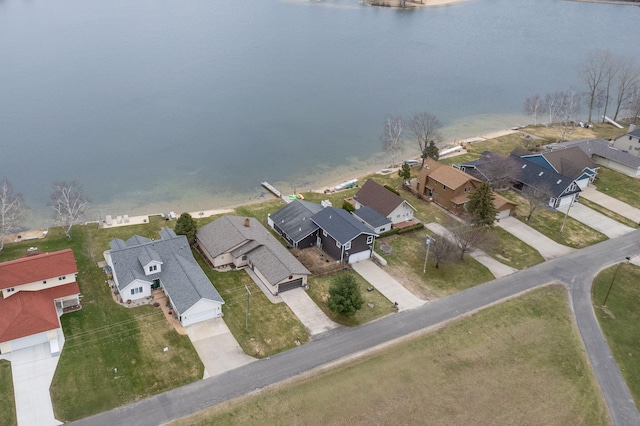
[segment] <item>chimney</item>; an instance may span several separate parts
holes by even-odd
[[[628,131],[629,133],[635,130],[636,126],[636,125],[632,123],[629,125],[629,129]]]
[[[245,218],[244,222],[244,226],[246,227],[250,227],[250,220],[249,218]]]

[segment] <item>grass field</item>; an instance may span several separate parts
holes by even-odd
[[[13,426],[17,425],[16,409],[14,397],[11,365],[9,361],[5,360],[0,360],[0,389],[2,390],[0,393],[0,424],[8,426]]]
[[[484,310],[468,318],[458,320],[437,331],[400,343],[364,358],[323,373],[269,389],[257,395],[221,404],[174,423],[173,426],[196,425],[262,425],[267,424],[298,425],[441,424],[459,425],[472,424],[609,425],[604,402],[588,363],[571,314],[563,286],[548,286]]]
[[[545,207],[538,207],[534,212],[530,221],[526,221],[528,213],[528,201],[519,194],[511,190],[499,193],[503,196],[517,203],[516,213],[519,220],[560,244],[566,245],[570,247],[581,248],[603,241],[607,239],[605,235],[570,217],[567,217],[562,234],[560,231],[563,222],[565,218],[565,214]]]
[[[614,266],[602,271],[596,278],[592,290],[592,299],[596,315],[616,361],[630,389],[637,406],[640,406],[640,328],[637,324],[640,324],[640,291],[638,285],[640,281],[640,266],[624,263],[618,267]],[[605,307],[603,309],[602,304],[613,280],[613,285]],[[619,273],[615,274],[617,268]]]
[[[543,262],[544,259],[539,252],[529,245],[510,234],[500,227],[496,226],[491,231],[494,244],[483,250],[488,254],[504,264],[508,265],[520,270]]]
[[[324,277],[309,277],[309,285],[308,294],[314,301],[331,320],[340,324],[350,326],[357,326],[397,311],[389,300],[376,290],[370,292],[366,290],[370,284],[354,271],[343,271],[333,275]],[[362,308],[355,313],[352,317],[347,317],[333,313],[327,306],[327,302],[329,295],[329,290],[333,279],[340,274],[350,274],[354,276],[359,286],[364,302]],[[369,308],[368,303],[374,306]]]
[[[406,287],[420,298],[427,299],[448,295],[490,280],[494,278],[488,269],[466,254],[462,261],[457,260],[450,262],[442,263],[436,269],[433,255],[429,256],[426,273],[422,273],[426,254],[425,231],[399,235],[395,235],[381,239],[377,244],[377,252],[387,260],[390,273]],[[391,253],[386,254],[381,251],[381,245],[389,245],[392,249]]]
[[[604,167],[601,167],[594,183],[599,191],[628,204],[636,208],[640,208],[640,197],[637,195],[640,194],[640,179],[636,179],[631,177]]]
[[[245,271],[218,272],[211,269],[197,252],[194,255],[209,278],[225,301],[223,308],[225,322],[245,353],[260,358],[266,357],[296,346],[296,340],[303,343],[307,342],[309,338],[306,329],[285,303],[273,304],[251,279]],[[246,326],[246,309],[247,293],[246,288],[250,289],[248,332]]]

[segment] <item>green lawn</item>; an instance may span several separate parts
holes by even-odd
[[[625,263],[608,268],[599,273],[594,282],[592,289],[592,299],[597,318],[606,337],[608,344],[634,398],[636,405],[640,406],[640,326],[640,309],[640,291],[638,285],[640,281],[640,266]],[[613,285],[605,307],[601,307],[612,281]],[[617,268],[618,272],[613,280]]]
[[[67,247],[72,248],[78,265],[78,282],[82,295],[83,310],[63,315],[61,321],[66,337],[66,341],[51,387],[52,399],[56,418],[65,421],[73,420],[109,409],[201,379],[204,368],[188,337],[178,334],[167,322],[159,309],[148,306],[128,309],[120,306],[114,302],[105,281],[104,272],[97,267],[97,262],[102,259],[102,251],[108,249],[107,242],[117,236],[125,239],[136,233],[147,236],[157,238],[157,231],[164,222],[152,220],[151,224],[105,230],[99,230],[95,225],[74,227],[72,231],[73,240],[68,242],[58,228],[51,229],[47,239],[11,245],[10,250],[24,251],[29,245],[37,245],[41,251],[52,251]],[[167,352],[162,351],[164,347],[170,348]]]
[[[382,295],[379,291],[375,290],[370,292],[366,289],[371,286],[367,281],[354,271],[343,271],[333,275],[324,277],[309,277],[309,285],[308,294],[329,318],[338,323],[349,326],[357,326],[397,311],[392,306],[392,302]],[[355,278],[360,288],[364,301],[362,308],[352,317],[347,317],[333,313],[327,306],[327,302],[329,295],[329,291],[333,278],[341,274],[352,274]],[[372,304],[372,308],[367,305]]]
[[[570,247],[581,248],[603,241],[607,239],[605,235],[570,217],[567,217],[562,234],[560,230],[565,219],[565,214],[545,207],[538,207],[534,212],[530,221],[526,221],[528,213],[528,201],[519,194],[512,190],[499,193],[503,196],[519,204],[516,209],[517,218],[546,236],[560,244],[566,245]]]
[[[492,231],[494,244],[483,250],[488,254],[502,263],[513,267],[520,270],[543,262],[544,259],[539,252],[529,245],[515,237],[500,227],[496,226]]]
[[[631,177],[604,167],[601,167],[594,183],[599,191],[628,204],[636,208],[640,208],[640,197],[637,195],[640,194],[640,179],[636,179]]]
[[[446,424],[455,425],[476,424],[605,425],[609,424],[606,407],[582,346],[563,287],[548,286],[481,311],[468,318],[458,320],[437,331],[389,347],[360,359],[310,377],[303,377],[260,393],[217,405],[202,412],[175,422],[173,426],[188,425],[211,425],[317,424],[328,425],[403,424]]]
[[[5,360],[0,360],[0,389],[3,389],[0,393],[0,424],[8,426],[13,426],[17,424],[16,410],[14,396],[12,374],[11,365],[9,361]]]
[[[225,322],[243,350],[248,354],[259,358],[263,358],[296,346],[296,341],[303,344],[310,339],[306,329],[285,303],[273,304],[269,300],[252,280],[245,271],[218,272],[213,270],[206,264],[198,253],[193,253],[197,260],[225,301],[223,308]],[[246,312],[247,292],[245,286],[250,290],[248,332],[246,326]]]
[[[478,284],[493,280],[493,276],[488,269],[466,254],[463,260],[457,260],[450,262],[442,263],[436,268],[433,254],[429,256],[426,273],[422,273],[426,254],[425,231],[400,235],[395,235],[381,239],[376,244],[376,252],[387,260],[390,273],[410,290],[419,297],[426,298],[440,297],[460,291]],[[391,246],[392,252],[386,255],[382,250],[381,245]]]

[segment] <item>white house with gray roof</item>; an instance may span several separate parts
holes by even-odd
[[[260,279],[271,293],[276,295],[280,292],[307,285],[307,278],[310,273],[257,219],[234,216],[224,216],[198,229],[196,236],[196,240],[201,251],[215,268],[229,266],[236,268],[250,268]]]
[[[160,231],[161,240],[154,240],[136,235],[125,241],[116,238],[109,243],[111,249],[104,252],[105,259],[112,272],[114,281],[123,302],[131,301],[151,296],[152,289],[161,288],[167,296],[171,305],[182,325],[186,326],[209,319],[222,316],[222,305],[224,301],[198,264],[192,254],[191,249],[185,236],[177,236],[173,230],[165,228]]]

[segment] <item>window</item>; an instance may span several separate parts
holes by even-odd
[[[325,236],[326,238],[327,234],[326,230],[323,230],[323,236]]]
[[[45,284],[48,282],[45,280],[44,279],[42,283]]]
[[[149,272],[152,272],[157,270],[157,265],[151,265],[149,268]]]
[[[346,250],[350,250],[351,248],[351,242],[348,242],[344,244],[344,249]]]
[[[15,291],[15,288],[10,288],[6,289],[7,293],[9,293]]]
[[[446,185],[443,184],[443,190],[446,190]]]
[[[337,241],[336,242],[336,246],[339,248],[341,248],[341,244]]]
[[[57,280],[62,280],[66,279],[66,276],[62,276],[57,278],[59,279]]]
[[[142,287],[137,287],[139,288],[135,288],[131,289],[131,295],[136,295],[134,294],[142,293],[143,289]]]
[[[367,244],[372,244],[374,240],[374,236],[367,236]]]
[[[245,255],[243,255],[241,259],[242,261],[246,261],[247,260],[247,256]]]

